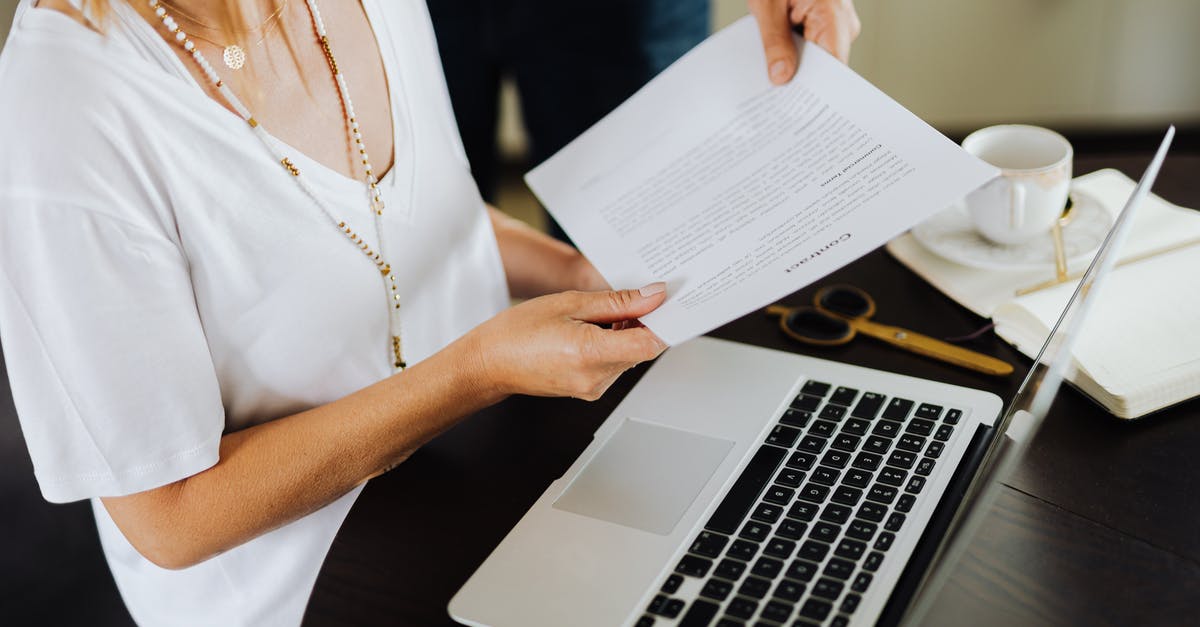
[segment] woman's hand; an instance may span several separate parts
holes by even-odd
[[[665,344],[648,329],[639,325],[621,325],[655,310],[665,299],[665,284],[655,283],[637,290],[587,292],[575,291],[540,297],[510,308],[475,329],[462,339],[479,370],[481,379],[498,395],[523,394],[542,396],[567,396],[590,400],[598,399],[618,376],[633,365],[654,358],[666,348]],[[625,328],[607,328],[614,323]]]
[[[861,25],[851,0],[748,0],[748,6],[758,23],[766,55],[770,80],[775,84],[787,83],[795,75],[798,60],[796,47],[792,38],[792,26],[804,24],[804,37],[828,51],[844,63],[848,62],[851,44],[861,31]]]

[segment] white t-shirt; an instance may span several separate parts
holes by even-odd
[[[92,499],[101,539],[115,579],[134,618],[142,624],[266,625],[298,623],[325,554],[358,490],[299,520],[184,571],[154,567],[130,546],[96,497],[138,493],[197,473],[217,463],[219,438],[227,433],[338,399],[390,375],[387,317],[379,272],[327,219],[242,121],[205,95],[158,33],[120,1],[105,38],[59,13],[21,2],[0,63],[0,333],[18,413],[43,495],[52,502]],[[396,158],[384,181],[386,249],[401,288],[403,344],[409,364],[422,360],[506,306],[508,295],[493,231],[469,171],[453,119],[426,7],[418,0],[363,0],[380,45],[391,94]],[[375,249],[365,186],[287,148],[302,174]]]

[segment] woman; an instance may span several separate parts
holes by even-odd
[[[474,411],[514,393],[594,399],[627,367],[657,355],[665,346],[635,321],[665,300],[663,284],[613,292],[580,254],[484,206],[470,178],[448,103],[425,7],[421,2],[366,0],[146,0],[22,1],[0,64],[0,329],[17,408],[43,495],[54,503],[91,498],[107,559],[134,619],[143,624],[296,624],[331,539],[364,482],[401,462],[423,443]],[[550,294],[507,309],[509,294],[524,298]]]

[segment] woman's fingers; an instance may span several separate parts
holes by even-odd
[[[793,6],[790,18],[793,23],[804,23],[804,33],[806,38],[825,49],[844,63],[848,63],[851,45],[861,30],[861,24],[851,2],[847,0],[813,0],[805,2],[798,2]]]
[[[649,313],[662,304],[666,296],[666,284],[659,282],[647,285],[637,290],[623,290],[592,292],[574,292],[563,303],[567,314],[578,320],[603,324],[614,323],[638,318]]]
[[[792,24],[789,14],[789,0],[748,0],[749,11],[755,16],[759,28],[766,57],[769,78],[774,85],[783,84],[790,80],[796,71],[797,63],[797,51],[792,35]]]

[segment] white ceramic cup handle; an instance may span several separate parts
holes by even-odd
[[[1025,186],[1013,180],[1010,184],[1010,228],[1019,229],[1023,226],[1025,212],[1026,196]]]

